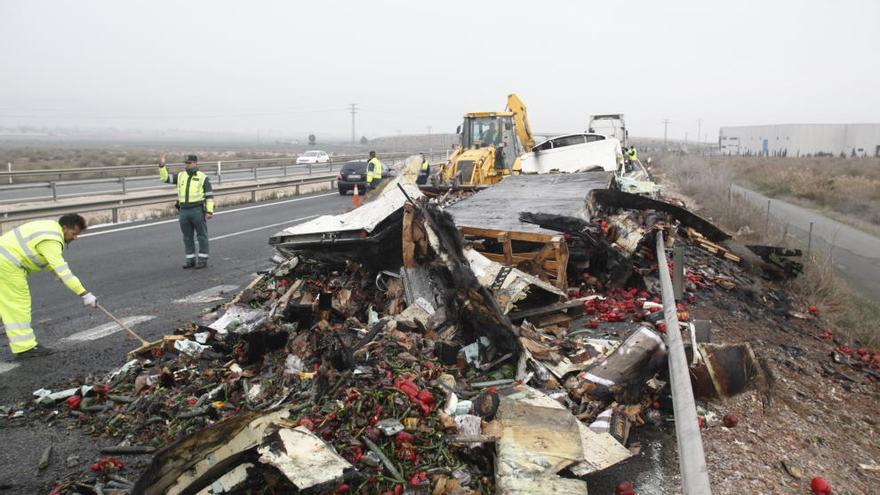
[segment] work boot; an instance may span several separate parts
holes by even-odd
[[[55,352],[52,348],[45,346],[37,346],[29,350],[21,353],[15,353],[14,356],[15,359],[24,359],[38,357],[42,357],[51,355]]]
[[[185,261],[185,264],[181,267],[184,269],[188,269],[196,267],[196,263],[194,259],[190,258]]]
[[[195,266],[196,269],[202,269],[207,267],[207,259],[205,258],[199,258]]]

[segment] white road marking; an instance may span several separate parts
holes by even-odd
[[[95,340],[123,330],[122,328],[114,322],[110,322],[63,338],[61,342],[75,342]],[[122,318],[121,321],[130,328],[139,323],[145,322],[154,319],[156,316],[139,315],[141,316],[135,316]]]
[[[214,287],[209,288],[174,301],[175,303],[184,304],[196,304],[207,303],[224,299],[223,295],[236,289],[239,285],[219,285]]]
[[[225,210],[215,213],[216,216],[259,208],[268,207],[302,201],[306,201],[339,194],[334,192],[334,193],[321,194],[304,198],[299,198],[251,206],[230,210]],[[178,223],[177,219],[170,219],[132,226],[118,228],[97,232],[86,233],[79,235],[79,238],[83,238],[130,230],[145,228],[170,223]]]
[[[303,217],[267,225],[233,233],[223,235],[211,238],[209,238],[209,241],[213,241],[226,238],[245,234],[257,231],[280,226],[297,222],[317,217],[318,215],[312,215]]]
[[[0,374],[2,374],[12,370],[19,366],[19,363],[0,362]]]

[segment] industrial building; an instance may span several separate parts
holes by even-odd
[[[720,154],[725,155],[768,156],[813,156],[820,155],[874,157],[880,156],[880,124],[791,124],[721,127],[719,134]]]

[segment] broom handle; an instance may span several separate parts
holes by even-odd
[[[103,312],[111,319],[123,329],[125,330],[137,339],[144,345],[149,345],[149,342],[142,338],[117,318],[101,305],[97,303],[97,308]]]

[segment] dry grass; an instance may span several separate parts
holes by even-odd
[[[695,156],[665,155],[655,160],[654,171],[656,177],[695,202],[694,206],[701,214],[732,233],[739,242],[764,242],[791,247],[804,248],[795,237],[785,235],[785,226],[772,220],[767,226],[765,211],[736,194],[730,194],[729,184],[737,178],[735,170],[722,160]],[[788,283],[788,288],[804,307],[811,305],[817,306],[836,334],[864,345],[880,345],[880,336],[875,323],[880,320],[880,305],[869,301],[859,295],[834,273],[832,260],[829,255],[813,255],[805,260],[805,273]]]
[[[735,179],[771,197],[797,200],[813,207],[827,209],[858,221],[863,221],[875,226],[880,226],[880,159],[874,158],[770,158],[712,157],[707,160],[711,167],[725,169]]]

